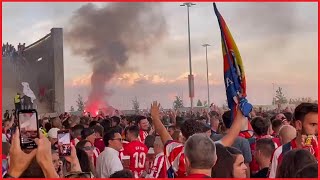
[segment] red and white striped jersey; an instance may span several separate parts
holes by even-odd
[[[164,154],[166,158],[166,169],[168,178],[182,178],[186,176],[186,169],[184,159],[184,146],[182,143],[175,141],[171,141],[171,140],[167,142],[164,148]]]
[[[150,169],[151,171],[147,176],[146,178],[166,178],[166,171],[164,163],[165,165],[165,157],[163,152],[158,154],[157,154],[154,160]]]
[[[269,173],[269,178],[275,178],[278,166],[281,162],[285,153],[293,149],[297,149],[296,138],[290,142],[283,145],[279,147],[274,151],[273,156],[271,162]],[[307,149],[316,157],[318,156],[318,143],[316,138],[314,137],[311,142],[312,147],[304,147]]]
[[[147,136],[148,136],[148,132],[146,131],[141,130],[140,129],[138,138],[140,142],[144,143]]]

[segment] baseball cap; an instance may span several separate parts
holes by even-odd
[[[53,138],[58,138],[58,131],[61,129],[55,128],[51,128],[48,133],[48,137]]]

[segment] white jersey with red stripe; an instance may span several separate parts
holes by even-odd
[[[162,152],[158,154],[157,154],[154,160],[150,169],[151,169],[151,172],[145,177],[148,178],[165,178],[166,176],[166,170],[164,165],[165,163],[165,157],[163,152]]]
[[[123,148],[119,151],[119,157],[121,161],[124,160],[124,156],[125,157],[123,153],[125,146],[130,142],[123,140],[125,141],[122,141]]]
[[[101,153],[98,148],[94,148],[93,153],[93,158],[94,162],[93,160],[94,164],[94,167],[96,167],[96,165],[97,159],[100,153]]]

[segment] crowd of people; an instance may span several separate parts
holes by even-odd
[[[19,56],[23,55],[23,53],[25,49],[25,43],[21,44],[21,43],[18,44],[17,49],[11,44],[10,45],[7,41],[7,43],[2,45],[2,56],[5,57],[10,57]]]
[[[239,109],[234,119],[231,118],[230,110],[213,109],[196,114],[173,111],[167,115],[162,114],[159,103],[153,101],[149,114],[145,116],[139,115],[126,116],[122,115],[109,117],[104,115],[93,117],[84,116],[80,117],[66,113],[62,114],[58,117],[50,118],[46,117],[39,120],[40,132],[40,137],[35,140],[37,149],[26,151],[21,149],[19,141],[19,131],[16,117],[8,112],[4,117],[2,137],[2,175],[6,178],[56,178],[60,177],[69,178],[177,178],[185,177],[190,178],[312,178],[318,177],[318,146],[317,142],[318,130],[318,104],[312,103],[301,103],[291,113],[288,109],[282,112],[268,112],[252,111],[249,118],[244,117]],[[59,156],[57,138],[58,130],[71,130],[71,156]],[[249,121],[254,132],[244,132],[242,127],[245,121]]]

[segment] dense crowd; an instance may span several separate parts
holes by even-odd
[[[10,45],[7,41],[7,43],[2,45],[2,56],[5,57],[10,57],[19,56],[23,55],[23,51],[25,50],[25,43],[21,44],[21,43],[18,44],[17,49],[11,44]]]
[[[3,122],[2,141],[2,172],[3,177],[40,178],[56,178],[60,177],[71,178],[171,178],[185,177],[190,178],[203,178],[207,177],[218,178],[305,178],[309,177],[316,178],[318,174],[318,146],[317,142],[318,130],[318,105],[313,103],[303,103],[297,106],[291,113],[289,109],[279,112],[271,111],[265,112],[253,110],[248,118],[244,117],[240,111],[237,112],[235,118],[231,118],[230,111],[224,111],[217,108],[199,113],[172,111],[168,113],[162,113],[158,102],[153,102],[149,114],[126,116],[122,115],[109,117],[102,114],[96,117],[91,117],[84,115],[80,117],[66,113],[54,118],[44,117],[39,120],[40,132],[40,137],[36,140],[37,148],[28,152],[21,149],[19,141],[19,133],[15,112],[6,112]],[[62,157],[58,155],[57,133],[61,129],[70,130],[72,138],[71,143],[71,155]],[[243,123],[250,121],[253,131],[243,131]]]

